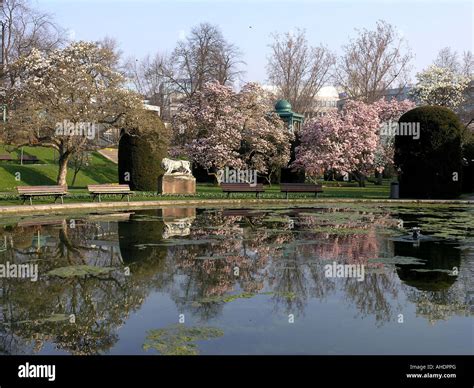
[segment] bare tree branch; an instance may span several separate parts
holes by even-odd
[[[321,88],[326,84],[330,77],[330,71],[335,62],[334,56],[325,46],[313,47],[309,47],[304,30],[298,30],[295,34],[286,33],[282,35],[276,34],[273,35],[274,41],[270,46],[272,53],[268,61],[267,68],[267,72],[269,80],[277,89],[277,93],[279,97],[287,100],[291,103],[294,110],[301,113],[311,112],[315,97]]]
[[[336,70],[336,84],[351,98],[371,103],[375,101],[385,94],[388,89],[405,85],[408,77],[409,63],[412,57],[411,53],[404,39],[398,35],[393,26],[383,21],[378,21],[375,32],[364,29],[358,32],[358,36],[347,45],[343,47],[344,53],[338,60]]]

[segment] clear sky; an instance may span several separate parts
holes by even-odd
[[[171,52],[178,39],[182,38],[193,26],[203,21],[219,25],[226,39],[235,44],[243,51],[247,81],[266,81],[265,67],[269,53],[270,33],[275,32],[287,32],[297,27],[306,29],[309,42],[315,44],[323,43],[337,53],[350,37],[355,36],[355,28],[374,28],[376,20],[382,19],[394,25],[407,40],[415,56],[413,60],[413,74],[429,65],[441,48],[448,46],[460,53],[466,50],[473,50],[473,39],[474,1],[374,1],[264,0],[186,0],[114,0],[35,0],[36,5],[39,9],[52,13],[60,24],[69,30],[70,36],[82,40],[97,40],[107,36],[116,38],[125,56],[141,57],[158,52]]]

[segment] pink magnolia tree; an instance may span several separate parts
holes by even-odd
[[[300,134],[301,144],[296,150],[296,159],[292,166],[297,169],[304,170],[310,178],[316,178],[329,169],[344,175],[351,173],[355,176],[361,187],[368,175],[376,171],[382,172],[385,165],[393,159],[393,142],[383,139],[380,134],[381,125],[390,120],[397,120],[400,115],[413,106],[411,102],[391,100],[392,101],[380,100],[370,105],[360,101],[348,101],[341,111],[329,113],[325,116],[316,118],[306,123]]]
[[[290,159],[290,145],[293,138],[293,134],[287,130],[283,122],[276,112],[272,112],[275,99],[274,95],[266,91],[258,83],[249,83],[244,86],[239,95],[240,105],[239,103],[240,110],[244,119],[242,130],[242,145],[240,151],[241,159],[246,166],[257,171],[268,179],[269,184],[274,173],[282,167],[287,166]]]
[[[185,157],[201,166],[211,173],[226,167],[233,168],[247,168],[257,170],[260,175],[271,176],[278,168],[287,164],[290,157],[290,147],[291,135],[285,128],[283,123],[275,113],[273,113],[273,97],[257,84],[251,83],[244,86],[239,94],[235,92],[229,87],[215,83],[207,83],[203,89],[184,101],[174,119],[174,145],[171,151],[174,156]]]
[[[398,101],[394,100],[389,101],[383,98],[373,104],[378,113],[381,127],[388,128],[392,124],[397,122],[401,115],[415,107],[415,103],[409,100]],[[393,166],[394,153],[395,135],[383,134],[380,137],[377,150],[375,156],[375,171],[382,172],[387,166]]]
[[[242,139],[242,127],[244,119],[238,108],[239,102],[238,97],[230,87],[214,83],[207,83],[203,89],[184,101],[174,118],[173,124],[174,132],[174,139],[171,153],[175,156],[186,157],[190,160],[199,164],[207,170],[224,168],[226,166],[237,168],[244,167],[239,152]]]

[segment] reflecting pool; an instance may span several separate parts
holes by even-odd
[[[319,204],[315,207],[193,208],[165,208],[106,214],[87,214],[0,219],[0,353],[7,354],[320,354],[473,354],[474,270],[474,211],[472,207],[448,206],[377,206],[373,204]],[[414,237],[413,228],[419,228],[420,235]]]

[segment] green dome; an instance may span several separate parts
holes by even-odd
[[[276,104],[275,105],[275,110],[278,111],[286,111],[290,112],[292,109],[291,104],[286,100],[278,100]]]

